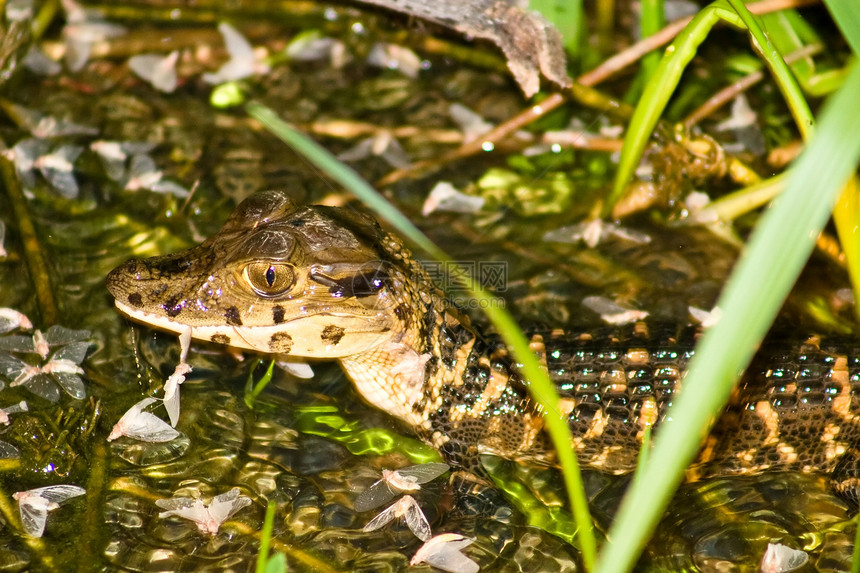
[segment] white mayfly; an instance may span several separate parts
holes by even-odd
[[[179,437],[180,433],[168,424],[150,412],[143,409],[160,400],[150,397],[139,401],[126,412],[114,426],[107,440],[112,441],[123,436],[147,442],[167,442]]]
[[[410,560],[410,566],[426,563],[438,569],[451,573],[477,573],[480,565],[459,551],[473,543],[473,539],[454,533],[445,533],[436,536],[424,543]]]
[[[243,79],[256,74],[267,74],[270,68],[256,52],[248,40],[237,30],[225,21],[218,25],[218,29],[222,36],[230,58],[216,73],[204,73],[202,78],[205,83],[216,84]]]
[[[14,493],[13,498],[18,501],[20,515],[23,527],[26,533],[34,537],[41,537],[45,528],[48,512],[58,508],[61,503],[73,497],[83,495],[87,492],[81,487],[70,485],[55,485]]]
[[[129,59],[128,64],[132,71],[141,78],[152,85],[155,89],[167,93],[172,93],[176,88],[178,81],[176,69],[176,65],[179,57],[179,51],[174,51],[166,56],[158,54],[143,54],[135,56]]]
[[[223,523],[241,509],[251,504],[252,500],[248,497],[240,495],[240,488],[234,488],[225,493],[214,497],[208,505],[204,504],[202,500],[198,498],[181,497],[168,499],[160,499],[155,501],[157,506],[168,511],[159,513],[160,518],[175,516],[193,521],[201,532],[212,535],[216,534]]]
[[[794,549],[782,544],[769,543],[765,553],[760,564],[760,573],[789,573],[797,570],[804,566],[808,561],[808,554],[801,550]]]
[[[429,482],[448,471],[450,467],[443,463],[429,463],[405,467],[398,470],[382,470],[383,477],[357,496],[354,503],[354,509],[359,512],[369,511],[383,505],[402,493],[413,493],[421,490],[421,484]]]
[[[414,535],[423,541],[428,541],[431,537],[431,528],[423,512],[415,499],[409,495],[405,495],[396,502],[384,510],[370,521],[363,529],[364,532],[371,532],[381,528],[390,522],[396,519],[403,518],[405,522]]]

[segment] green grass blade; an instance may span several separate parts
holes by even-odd
[[[573,61],[576,61],[581,49],[582,43],[581,39],[583,27],[582,22],[583,9],[582,0],[530,0],[529,9],[540,13],[557,28],[562,37],[564,48]]]
[[[855,177],[845,188],[833,213],[833,218],[845,258],[847,268],[856,300],[860,300],[860,184]],[[860,305],[855,305],[855,315],[860,322]]]
[[[490,304],[481,306],[511,349],[520,366],[520,370],[529,382],[529,392],[542,406],[547,430],[556,448],[578,529],[577,533],[586,568],[591,569],[596,556],[596,543],[577,461],[571,445],[572,441],[567,421],[556,408],[560,399],[546,372],[529,346],[529,342],[509,313]],[[356,195],[381,217],[385,219],[410,241],[438,260],[451,264],[452,260],[354,171],[339,161],[326,150],[278,118],[273,111],[257,103],[249,103],[245,108],[250,115],[263,123],[267,128],[333,179]],[[461,269],[455,272],[476,299],[489,301],[490,295]]]
[[[733,220],[766,204],[775,198],[785,188],[786,173],[766,179],[755,184],[723,196],[709,204],[691,218],[694,223],[705,223],[718,220],[727,222]]]
[[[598,573],[617,573],[630,570],[682,478],[684,470],[693,459],[699,446],[697,437],[705,435],[709,424],[726,402],[738,374],[746,367],[805,262],[841,190],[856,168],[860,155],[860,114],[856,114],[856,102],[860,100],[860,66],[855,65],[842,88],[832,96],[822,112],[819,130],[792,170],[786,189],[763,216],[717,305],[724,311],[721,320],[704,334],[693,359],[681,393],[671,412],[672,419],[661,428],[644,471],[636,475],[609,533],[611,546],[604,546],[598,562]]]
[[[270,542],[272,537],[276,507],[274,501],[269,501],[267,505],[264,523],[261,533],[260,546],[255,569],[255,573],[266,573],[269,559]]]
[[[814,121],[811,111],[795,78],[782,56],[769,37],[762,29],[757,18],[750,13],[742,0],[728,0],[734,8],[753,38],[756,47],[773,75],[777,86],[780,90],[804,140],[809,138]]]
[[[664,16],[665,9],[664,0],[643,0],[640,4],[641,8],[640,25],[640,34],[643,39],[649,37],[660,31],[666,24]],[[659,64],[660,56],[658,50],[645,55],[642,60],[642,67],[640,71],[642,75],[642,79],[645,83],[651,79]]]
[[[852,559],[850,573],[860,573],[860,553],[857,549],[860,545],[860,515],[854,516],[855,521],[858,521],[858,525],[855,525],[856,529],[855,534],[854,545],[854,549],[852,555]]]
[[[860,10],[857,10],[857,5],[855,1],[849,0],[823,0],[834,20],[854,53],[855,57],[860,57]]]

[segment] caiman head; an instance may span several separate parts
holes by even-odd
[[[261,352],[320,358],[338,358],[358,354],[381,344],[399,343],[408,334],[404,326],[414,279],[408,275],[420,271],[398,239],[385,233],[372,218],[350,209],[319,206],[298,207],[281,191],[269,191],[255,194],[240,205],[218,233],[193,249],[165,256],[131,260],[110,272],[106,284],[119,310],[133,319],[177,334],[191,328],[193,338]]]

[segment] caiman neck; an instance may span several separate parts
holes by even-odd
[[[411,279],[396,310],[400,323],[399,332],[386,341],[362,353],[341,358],[340,363],[362,396],[369,402],[397,417],[429,436],[431,422],[427,415],[429,409],[438,408],[438,385],[441,380],[448,384],[462,383],[466,359],[479,335],[468,317],[447,300],[417,263],[410,268]]]

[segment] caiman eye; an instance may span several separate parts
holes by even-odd
[[[244,269],[243,275],[248,284],[260,295],[269,297],[281,295],[291,289],[295,281],[295,275],[292,266],[284,263],[256,262],[248,264]]]

